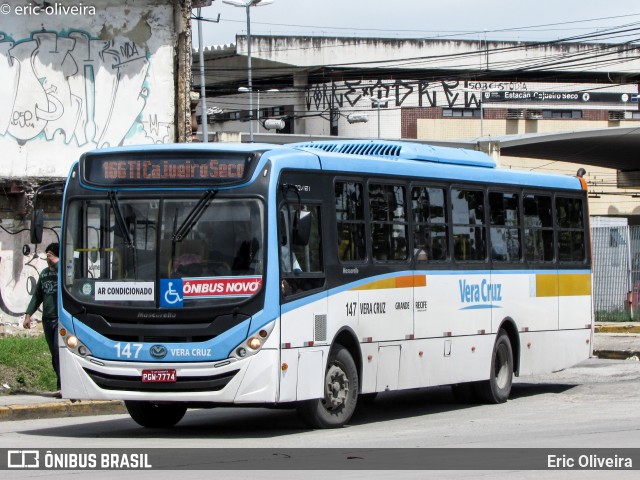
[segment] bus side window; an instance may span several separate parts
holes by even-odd
[[[486,258],[486,234],[484,224],[484,192],[479,190],[464,190],[453,188],[451,193],[453,228],[454,246],[454,257],[456,261],[484,261]]]
[[[407,236],[408,224],[405,203],[405,186],[370,183],[368,188],[369,196],[369,211],[371,218],[372,252],[373,259],[377,261],[396,261],[408,259]]]
[[[490,229],[491,251],[491,256],[493,261],[520,261],[521,255],[520,240],[519,217],[519,195],[515,193],[489,192],[489,207],[491,224]]]
[[[364,196],[362,183],[356,182],[336,182],[334,191],[335,195],[335,202],[339,260],[344,262],[357,261],[363,261],[366,257],[366,244],[364,210]]]
[[[578,198],[570,198],[556,197],[556,208],[558,219],[558,243],[559,261],[564,262],[584,262],[586,258],[585,237],[583,215],[582,200]]]
[[[297,294],[322,287],[324,283],[324,267],[322,255],[322,240],[320,226],[320,207],[304,205],[300,206],[303,212],[310,212],[311,218],[311,227],[309,241],[306,245],[297,245],[292,241],[291,228],[294,224],[294,218],[298,213],[297,206],[289,205],[289,209],[283,207],[281,211],[281,219],[279,227],[280,249],[280,268],[282,280],[282,293],[286,296]]]
[[[523,199],[525,259],[529,262],[553,262],[554,258],[554,236],[551,205],[551,196],[532,194],[524,194]]]
[[[448,249],[448,233],[446,191],[442,188],[426,187],[414,187],[411,194],[413,219],[414,258],[419,263],[431,261],[445,261],[449,258]]]

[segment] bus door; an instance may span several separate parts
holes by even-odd
[[[281,378],[280,401],[291,401],[322,397],[324,394],[323,385],[325,358],[328,351],[326,347],[331,341],[327,328],[327,297],[325,287],[325,273],[321,227],[321,205],[316,203],[300,201],[294,196],[295,200],[287,199],[280,204],[278,215],[278,254],[280,278],[282,362],[287,364],[288,370]]]

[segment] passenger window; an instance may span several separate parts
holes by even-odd
[[[324,285],[324,266],[322,254],[322,242],[320,224],[320,207],[308,205],[297,205],[289,204],[282,207],[280,212],[280,270],[282,279],[281,290],[284,295],[288,296],[320,288]],[[309,215],[311,224],[308,244],[299,244],[296,240],[296,230],[299,223],[300,214],[304,216]]]
[[[444,261],[448,259],[448,236],[446,190],[442,188],[416,187],[412,189],[412,207],[414,222],[413,238],[414,242],[414,257],[418,263],[430,261]]]
[[[554,262],[553,220],[551,205],[551,197],[547,196],[531,194],[525,194],[523,198],[524,230],[525,257],[528,262]]]
[[[281,261],[280,263],[282,272],[286,274],[295,273],[315,273],[323,271],[322,252],[322,245],[320,231],[320,207],[304,205],[300,206],[296,205],[290,205],[288,209],[285,205],[281,210],[281,218],[285,218],[285,224],[282,226],[287,230],[281,234]],[[303,214],[308,213],[311,218],[311,225],[309,238],[309,242],[303,246],[295,243],[296,216],[298,215],[298,208]],[[293,238],[289,233],[294,232]]]
[[[556,208],[558,220],[558,245],[559,261],[564,262],[584,262],[586,258],[586,254],[582,199],[557,197],[556,200]]]
[[[336,182],[335,187],[335,200],[337,227],[338,249],[339,260],[344,262],[355,261],[362,261],[366,259],[366,246],[364,208],[364,193],[362,183],[352,182]]]
[[[518,262],[521,258],[521,250],[519,220],[519,195],[514,193],[489,192],[489,205],[491,224],[490,230],[491,250],[491,256],[493,261]]]
[[[396,185],[387,185],[370,183],[369,188],[369,203],[371,219],[372,253],[374,260],[381,261],[393,261],[406,260],[408,256],[407,233],[408,226],[405,201],[405,187]]]
[[[454,257],[456,261],[486,261],[486,235],[484,225],[484,192],[477,190],[465,190],[453,188],[451,194],[453,228],[454,250]]]

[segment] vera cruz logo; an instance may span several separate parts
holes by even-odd
[[[167,348],[162,345],[153,345],[150,349],[150,354],[153,358],[160,359],[164,358],[167,354]]]
[[[459,280],[460,300],[463,305],[462,309],[474,309],[501,308],[496,302],[502,302],[502,283],[491,284],[487,279],[482,279],[481,283],[471,283],[465,279]]]

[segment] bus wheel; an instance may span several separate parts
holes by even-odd
[[[476,393],[479,399],[487,403],[497,404],[506,402],[510,394],[513,377],[513,353],[510,340],[505,330],[501,329],[498,334],[494,347],[491,360],[490,378],[486,381],[476,383]]]
[[[297,406],[298,413],[304,422],[314,428],[334,428],[344,426],[350,419],[355,409],[358,398],[359,382],[357,369],[354,361],[348,350],[340,345],[335,345],[331,351],[327,365],[324,381],[324,398],[308,400],[299,402]]]
[[[141,426],[148,428],[165,428],[172,427],[180,421],[185,414],[187,409],[186,405],[178,403],[161,404],[145,401],[124,401],[125,405],[132,419]]]

